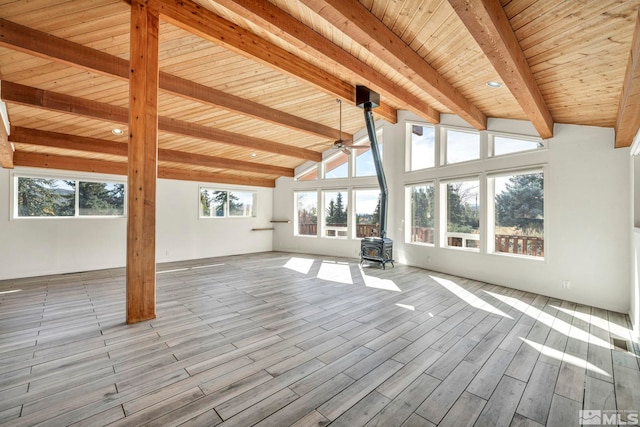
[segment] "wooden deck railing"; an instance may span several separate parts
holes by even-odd
[[[378,224],[356,224],[356,237],[360,238],[378,236]],[[331,224],[324,227],[328,237],[334,237],[338,235],[344,238],[347,228],[347,224]],[[313,236],[317,235],[317,224],[313,223],[298,223],[298,235],[309,235]]]
[[[495,251],[498,252],[518,254],[543,257],[544,255],[544,239],[540,237],[519,236],[513,235],[495,235]]]
[[[434,229],[425,227],[412,227],[411,242],[428,243],[433,244],[435,240],[434,239]]]

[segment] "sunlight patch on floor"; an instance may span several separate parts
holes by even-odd
[[[315,260],[313,259],[291,257],[284,266],[286,268],[297,272],[303,274],[308,274]]]
[[[9,294],[19,292],[22,290],[20,289],[14,289],[16,290],[0,291],[0,295],[5,294]]]
[[[612,348],[610,343],[589,333],[562,320],[552,315],[512,297],[485,291],[488,294],[528,315],[556,331],[561,333],[567,336],[587,343],[596,345],[608,349]]]
[[[487,302],[453,282],[453,281],[435,276],[428,276],[431,278],[443,287],[474,308],[480,309],[487,312],[500,315],[507,318],[512,319],[512,317],[493,306]]]
[[[610,374],[594,365],[581,358],[558,350],[521,337],[520,338],[521,340],[545,356],[582,368],[586,368],[592,372],[601,374],[611,378]]]
[[[401,290],[392,280],[386,279],[382,279],[377,277],[371,276],[366,275],[362,266],[358,266],[365,283],[365,286],[372,288],[401,292]]]
[[[402,304],[398,303],[394,304],[399,307],[407,309],[413,311],[415,311],[415,307],[411,305]]]
[[[348,263],[344,263],[324,260],[326,261],[322,261],[317,277],[322,280],[334,281],[335,282],[347,284],[353,284],[353,281]]]

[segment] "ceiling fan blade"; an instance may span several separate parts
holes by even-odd
[[[351,153],[350,149],[346,147],[342,147],[340,148],[342,152],[348,155],[352,154]]]

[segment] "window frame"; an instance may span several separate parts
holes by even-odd
[[[98,174],[87,175],[76,173],[65,173],[61,171],[46,172],[25,170],[26,171],[12,171],[10,177],[10,199],[9,220],[61,220],[79,219],[83,220],[88,219],[120,219],[127,218],[128,214],[128,189],[127,180],[118,175]],[[62,216],[19,216],[18,195],[18,182],[19,178],[45,179],[64,180],[74,180],[74,215]],[[123,208],[123,213],[120,215],[81,215],[79,204],[79,182],[118,184],[124,185]]]

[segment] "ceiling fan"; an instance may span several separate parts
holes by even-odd
[[[342,140],[342,99],[336,99],[336,101],[339,105],[339,139],[333,142],[333,149],[337,149],[348,155],[351,154],[351,149],[368,149],[371,147],[368,145],[355,145],[349,141]]]

